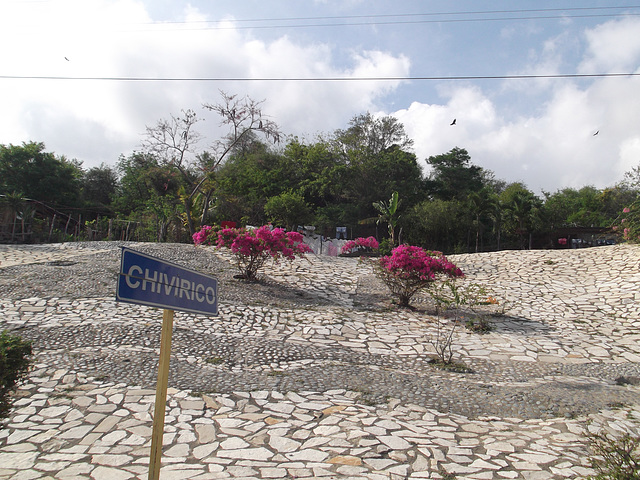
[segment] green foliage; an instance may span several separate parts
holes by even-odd
[[[456,200],[447,201],[438,199],[431,201],[425,201],[413,207],[404,217],[403,223],[406,233],[405,241],[428,249],[442,251],[446,253],[452,253],[461,242],[466,242],[469,232],[472,227],[471,219],[466,213],[463,202]]]
[[[470,163],[471,157],[465,149],[456,147],[444,154],[428,157],[427,162],[432,168],[432,172],[427,182],[426,187],[428,192],[432,198],[448,201],[454,199],[463,200],[468,194],[480,190],[483,186],[483,169]]]
[[[11,393],[19,382],[25,378],[30,368],[32,349],[31,343],[23,340],[18,336],[12,334],[7,331],[2,331],[0,334],[0,419],[7,416],[11,407]]]
[[[407,135],[402,124],[395,117],[389,116],[376,118],[368,112],[366,114],[354,116],[350,122],[350,127],[345,130],[338,130],[335,132],[334,141],[340,151],[346,152],[350,151],[363,150],[368,153],[375,155],[395,145],[402,149],[408,149],[413,145],[413,141]]]
[[[380,201],[372,203],[374,207],[378,212],[378,218],[377,223],[383,222],[387,223],[391,245],[395,247],[396,243],[395,229],[397,225],[399,218],[397,214],[399,203],[398,192],[394,190],[388,202]]]
[[[431,171],[426,179],[415,155],[409,151],[412,143],[398,119],[367,114],[355,116],[346,127],[309,143],[293,137],[281,148],[271,147],[268,141],[283,139],[275,124],[261,114],[260,102],[222,93],[222,104],[203,106],[219,115],[231,131],[205,151],[195,149],[200,135],[194,130],[199,120],[191,110],[147,129],[144,152],[121,157],[114,168],[104,165],[83,172],[80,163],[46,152],[42,143],[30,142],[20,146],[0,145],[0,239],[7,241],[55,241],[105,237],[111,231],[111,238],[145,241],[186,241],[202,225],[232,220],[241,225],[261,225],[270,220],[291,227],[302,223],[315,225],[317,234],[333,237],[336,226],[347,226],[352,237],[386,236],[372,226],[376,219],[389,225],[395,243],[408,243],[429,249],[453,253],[548,246],[554,230],[570,227],[614,227],[626,241],[640,241],[640,229],[634,216],[639,215],[640,166],[632,169],[618,185],[602,190],[589,186],[544,194],[544,202],[521,183],[508,184],[495,178],[492,172],[472,164],[470,154],[461,147],[426,159]],[[395,191],[402,201],[394,204]]]
[[[438,307],[436,313],[436,333],[430,341],[436,352],[438,363],[443,366],[453,365],[453,339],[456,328],[460,322],[459,308],[466,300],[466,298],[458,287],[455,281],[447,279],[439,284],[438,288],[434,289],[430,292]],[[445,322],[443,316],[448,309],[452,309],[453,315],[449,319],[448,324]]]
[[[26,198],[46,203],[57,208],[76,207],[80,198],[82,169],[79,162],[68,160],[64,157],[57,157],[52,153],[45,152],[45,147],[44,143],[26,142],[21,146],[7,145],[0,145],[0,195],[5,195],[12,192],[19,192]]]
[[[500,195],[500,202],[503,208],[503,228],[506,233],[518,239],[518,244],[519,248],[524,249],[531,246],[529,240],[533,231],[540,227],[542,222],[542,201],[521,183],[517,182],[509,185]]]
[[[276,225],[283,225],[289,230],[294,230],[296,225],[305,224],[311,217],[310,207],[305,201],[304,197],[296,192],[288,191],[276,196],[269,198],[265,206],[265,212],[269,220]]]
[[[184,195],[185,184],[183,176],[174,168],[169,165],[161,165],[155,156],[147,154],[134,153],[128,157],[121,157],[116,167],[121,174],[119,196],[115,204],[117,210],[122,217],[134,219],[146,225],[146,231],[141,232],[145,241],[166,241],[171,229],[179,236],[178,232],[184,228],[184,218],[187,214],[191,215],[188,196]]]
[[[603,201],[603,192],[591,186],[587,186],[578,190],[571,188],[567,188],[560,190],[553,194],[544,191],[545,200],[544,207],[545,220],[549,228],[574,227],[605,227],[609,225],[611,220],[608,216],[605,210],[605,204]]]
[[[379,242],[379,246],[378,251],[380,255],[390,255],[393,248],[390,239],[386,238]]]
[[[118,182],[117,172],[113,168],[101,163],[100,167],[94,167],[83,173],[82,180],[82,196],[85,207],[95,215],[108,215],[113,214],[111,206],[117,194]]]
[[[625,207],[619,216],[614,222],[612,228],[622,239],[631,243],[640,243],[640,197],[627,207]]]
[[[609,433],[602,431],[594,433],[588,433],[587,435],[593,455],[589,459],[592,467],[596,471],[595,475],[588,477],[594,480],[636,480],[640,479],[640,436],[637,436],[625,433],[620,436],[615,436]]]

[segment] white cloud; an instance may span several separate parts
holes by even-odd
[[[0,43],[17,45],[5,61],[4,73],[16,75],[86,77],[244,78],[294,78],[407,76],[410,67],[408,58],[375,50],[354,52],[348,65],[337,65],[332,47],[325,43],[297,44],[286,36],[267,42],[255,38],[246,30],[235,30],[232,18],[220,22],[217,29],[201,29],[202,24],[171,24],[153,23],[142,3],[134,0],[69,1],[45,3],[43,10],[29,2],[12,2],[0,6]],[[203,102],[215,103],[220,100],[219,90],[266,100],[263,108],[287,133],[303,135],[342,126],[354,115],[372,108],[377,99],[397,87],[400,82],[236,81],[214,82],[119,82],[104,80],[1,80],[0,96],[3,112],[0,122],[0,143],[18,143],[31,140],[45,142],[48,150],[85,161],[85,166],[115,161],[120,153],[128,154],[139,145],[144,127],[188,107],[206,116],[200,107]],[[192,7],[186,7],[184,18],[195,21],[206,19],[206,15]],[[206,136],[216,135],[217,119],[213,118],[201,127]]]
[[[628,73],[640,71],[640,19],[636,17],[630,17],[621,20],[608,22],[586,31],[585,35],[588,43],[587,54],[580,66],[580,73]]]
[[[612,185],[621,180],[624,173],[640,163],[640,133],[637,128],[640,123],[640,78],[636,77],[594,79],[587,83],[570,80],[558,80],[539,82],[520,81],[515,89],[513,84],[496,97],[491,97],[478,87],[456,87],[440,90],[445,101],[442,105],[414,103],[407,109],[393,113],[402,121],[415,142],[415,150],[420,160],[445,152],[456,146],[466,148],[471,155],[473,163],[494,171],[498,177],[510,181],[523,181],[536,192],[591,185],[601,188]],[[581,70],[630,68],[640,64],[640,20],[612,21],[587,32],[588,45]],[[556,72],[562,63],[562,54],[557,45],[567,39],[558,37],[542,45],[542,52],[528,72]],[[522,96],[530,95],[533,102],[544,91],[546,100],[530,115],[514,117],[509,105],[499,104],[500,95],[515,90]],[[456,117],[457,126],[449,126],[449,120]],[[616,50],[625,50],[624,54],[612,53]],[[621,43],[630,47],[620,48]]]
[[[219,101],[218,89],[265,101],[263,108],[287,133],[303,136],[344,127],[355,114],[379,110],[384,102],[407,107],[394,112],[414,141],[419,160],[459,147],[468,149],[474,163],[489,169],[508,181],[522,180],[535,191],[592,184],[602,188],[620,180],[624,172],[640,163],[640,77],[622,77],[585,80],[513,80],[489,91],[495,84],[444,83],[438,91],[440,96],[423,103],[414,101],[421,93],[421,84],[396,81],[308,81],[146,82],[18,80],[0,79],[0,144],[44,141],[48,150],[85,161],[85,166],[116,162],[117,157],[138,148],[145,127],[189,107],[205,116],[200,104]],[[3,75],[93,77],[271,78],[377,77],[406,77],[418,59],[376,47],[354,50],[357,39],[346,46],[335,36],[324,42],[298,41],[293,33],[265,40],[246,30],[234,28],[234,19],[219,12],[212,14],[187,5],[179,18],[197,23],[210,18],[227,18],[214,29],[202,29],[203,23],[181,24],[155,22],[142,0],[66,0],[62,2],[0,2],[0,42],[7,47],[2,50]],[[511,73],[544,74],[571,71],[577,64],[579,72],[640,71],[640,19],[625,19],[607,22],[579,36],[556,32],[536,48],[524,46],[521,54],[530,64]],[[217,118],[208,118],[199,128],[212,141],[217,133]],[[503,36],[539,38],[541,31],[505,32]],[[398,91],[411,92],[411,98],[400,103]],[[458,125],[449,126],[454,117]]]

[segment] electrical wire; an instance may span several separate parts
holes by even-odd
[[[574,78],[605,78],[628,77],[639,77],[640,73],[627,73],[555,74],[485,75],[437,76],[361,77],[262,77],[258,78],[240,77],[80,77],[58,76],[36,76],[0,75],[0,80],[8,80],[12,79],[23,80],[85,81],[110,81],[133,82],[224,82],[228,81],[241,82],[285,82],[289,81],[302,82],[322,82],[385,81],[442,81],[465,80],[498,80],[521,79],[551,79]]]
[[[473,11],[383,14],[331,16],[255,18],[243,19],[227,19],[184,21],[161,21],[124,23],[113,26],[128,31],[136,31],[135,26],[148,27],[140,31],[148,31],[152,28],[167,31],[167,26],[177,26],[176,31],[207,30],[309,28],[361,26],[399,25],[441,23],[537,20],[631,16],[639,16],[638,12],[584,13],[576,14],[570,12],[600,12],[616,10],[640,9],[640,5],[625,5],[623,6],[593,7],[576,7],[558,8]],[[281,23],[284,22],[314,22],[326,20],[337,22],[329,23]],[[550,12],[569,12],[564,14],[546,15],[530,15]],[[476,18],[446,18],[462,16],[483,16]],[[275,24],[255,25],[263,22],[280,22]],[[412,20],[377,20],[380,19],[401,19],[410,18]],[[356,19],[373,19],[369,21],[349,21]],[[518,16],[503,16],[513,14],[530,14]],[[229,22],[233,25],[219,25],[224,22]],[[240,25],[244,23],[250,23],[254,25]]]
[[[276,21],[296,21],[319,20],[334,20],[364,18],[416,17],[438,16],[472,15],[503,14],[518,13],[562,12],[583,11],[618,10],[640,8],[640,5],[627,5],[625,6],[589,7],[546,8],[542,9],[491,10],[479,11],[443,12],[417,13],[385,14],[355,15],[333,16],[297,17],[282,17],[266,18],[244,19],[234,19],[235,22],[253,22]],[[191,23],[216,23],[223,20],[200,20],[198,21],[173,21],[164,23],[182,24]]]

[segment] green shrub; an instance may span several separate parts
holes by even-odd
[[[0,418],[5,418],[8,414],[11,407],[11,400],[10,396],[18,382],[25,378],[30,368],[32,349],[31,342],[25,341],[20,337],[12,334],[7,331],[2,331],[0,334]]]
[[[392,245],[389,239],[387,238],[386,238],[379,242],[379,246],[378,251],[380,255],[390,255],[392,250]]]
[[[596,471],[596,475],[588,477],[593,480],[636,480],[640,479],[640,437],[626,433],[619,437],[614,436],[601,430],[601,432],[587,434],[594,455],[589,458],[592,467]]]

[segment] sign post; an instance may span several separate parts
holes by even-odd
[[[164,423],[167,392],[173,322],[174,311],[165,309],[163,313],[163,320],[161,336],[160,354],[154,413],[150,459],[149,473],[148,480],[158,480],[160,472],[163,441]]]
[[[217,315],[217,279],[200,273],[124,247],[122,251],[121,267],[116,290],[116,300],[126,302],[164,308],[158,374],[154,412],[149,472],[148,480],[158,480],[160,472],[170,357],[174,310],[180,310],[200,314]]]

